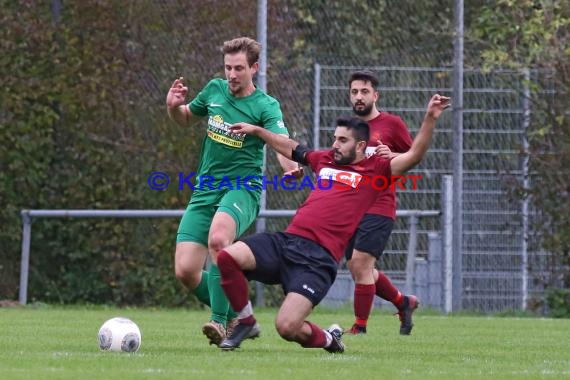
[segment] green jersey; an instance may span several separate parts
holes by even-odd
[[[222,79],[212,79],[188,105],[193,114],[199,116],[208,116],[207,125],[207,134],[203,139],[200,163],[197,174],[198,183],[204,180],[205,176],[209,176],[208,182],[216,186],[223,180],[225,184],[229,180],[233,185],[238,178],[242,182],[246,176],[262,176],[264,141],[255,136],[239,136],[232,133],[229,128],[233,123],[244,122],[263,127],[275,133],[288,135],[278,101],[257,88],[251,95],[244,97],[234,97],[230,92],[227,81]],[[252,180],[256,184],[261,181]]]

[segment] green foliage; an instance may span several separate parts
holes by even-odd
[[[547,298],[546,296],[547,303],[549,310],[549,315],[554,318],[570,318],[570,289],[549,289],[547,292]]]
[[[145,7],[133,8],[123,1],[65,4],[59,22],[53,22],[49,11],[30,2],[4,2],[0,40],[2,49],[0,85],[5,89],[0,117],[0,141],[2,148],[0,190],[5,206],[0,212],[2,246],[6,256],[1,263],[0,298],[15,298],[21,233],[19,210],[26,208],[62,209],[79,208],[139,209],[148,208],[183,208],[189,193],[172,189],[162,192],[151,191],[146,184],[147,175],[157,170],[173,172],[195,167],[199,142],[196,132],[190,131],[181,139],[181,131],[168,121],[163,105],[170,78],[156,84],[157,98],[148,97],[145,86],[150,84],[138,68],[145,65],[145,57],[132,57],[129,43],[145,26],[126,22],[131,17],[145,19]],[[30,289],[31,299],[41,299],[48,302],[108,302],[138,305],[159,303],[174,304],[185,302],[172,275],[172,260],[177,221],[161,220],[133,222],[116,220],[89,221],[34,221],[33,232]],[[157,36],[169,34],[167,29],[157,34],[156,25],[150,24]]]
[[[17,273],[17,248],[20,243],[21,224],[19,220],[19,209],[23,207],[36,207],[47,199],[48,195],[43,191],[52,174],[50,168],[56,152],[55,139],[56,133],[55,124],[60,118],[57,108],[57,100],[60,87],[53,75],[55,59],[52,55],[53,43],[53,29],[49,27],[50,22],[49,15],[34,14],[28,5],[11,2],[3,2],[2,27],[0,31],[0,49],[4,52],[0,57],[0,85],[3,89],[0,110],[0,191],[3,207],[0,213],[1,235],[3,254],[6,258],[2,261],[0,269],[0,295],[13,284],[13,273]],[[13,290],[6,296],[13,297]]]
[[[567,271],[557,272],[555,268],[567,268],[570,263],[570,223],[567,216],[570,212],[570,204],[560,200],[568,198],[570,185],[570,120],[568,116],[570,88],[570,4],[566,1],[540,1],[530,0],[520,1],[500,0],[493,6],[483,7],[473,29],[473,35],[481,50],[481,62],[489,70],[506,67],[518,70],[539,69],[543,78],[529,77],[526,82],[529,89],[529,102],[531,111],[527,133],[529,148],[521,153],[530,155],[530,188],[524,188],[516,184],[510,187],[521,199],[528,198],[538,211],[538,216],[535,220],[535,229],[541,233],[530,243],[556,255],[550,264],[552,277],[540,279],[546,285],[567,287],[570,283],[570,276]]]
[[[503,0],[495,2],[495,6],[487,6],[482,9],[472,34],[483,46],[482,52],[483,62],[487,67],[510,67],[514,68],[543,67],[555,66],[560,59],[567,56],[568,28],[570,24],[570,7],[566,1],[547,1],[525,0],[518,1]]]
[[[308,52],[321,63],[335,64],[340,59],[354,64],[399,65],[420,65],[424,66],[448,64],[451,60],[451,30],[452,10],[448,5],[433,1],[389,0],[375,1],[343,1],[287,0],[296,15],[295,27],[304,32],[295,39],[292,49],[306,56]]]

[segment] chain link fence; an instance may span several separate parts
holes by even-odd
[[[484,311],[494,311],[523,308],[528,296],[525,292],[536,294],[541,292],[540,283],[534,282],[527,272],[529,255],[539,257],[544,254],[529,251],[523,239],[525,233],[522,218],[530,216],[528,208],[509,196],[504,178],[507,172],[509,180],[522,181],[527,162],[521,151],[525,137],[524,113],[530,111],[525,108],[525,79],[519,72],[507,71],[488,73],[477,70],[466,70],[464,92],[464,121],[463,244],[463,308]],[[315,77],[319,78],[320,106],[315,112],[319,113],[320,124],[318,140],[322,146],[330,146],[334,120],[340,113],[351,113],[348,95],[347,79],[353,70],[367,68],[377,73],[380,80],[380,109],[401,116],[414,136],[421,123],[429,96],[436,92],[451,95],[451,69],[447,67],[435,68],[423,67],[316,65]],[[441,209],[441,179],[443,174],[452,174],[452,132],[451,118],[449,113],[439,120],[432,146],[426,158],[411,173],[421,175],[418,189],[398,191],[398,209]],[[408,230],[405,220],[399,219],[395,227],[384,255],[378,264],[396,279],[401,279],[405,270]],[[421,218],[419,228],[418,255],[427,255],[427,232],[441,231],[440,218]],[[544,268],[538,264],[540,259],[535,259],[532,267],[538,276]]]

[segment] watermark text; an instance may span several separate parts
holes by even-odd
[[[369,185],[374,189],[380,191],[388,189],[395,190],[418,190],[418,181],[423,176],[416,174],[384,176],[385,175],[364,176],[355,172],[343,171],[337,169],[323,168],[315,180],[306,175],[299,178],[292,176],[259,176],[255,175],[217,178],[209,175],[202,175],[198,176],[196,172],[184,173],[178,171],[176,185],[179,191],[187,189],[194,190],[275,190],[283,189],[288,191],[292,190],[317,189],[325,190],[336,189],[347,190],[362,185]],[[165,172],[152,172],[147,179],[148,186],[153,190],[161,191],[167,189],[171,183],[170,177]]]

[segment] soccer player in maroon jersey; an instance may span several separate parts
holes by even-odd
[[[260,330],[253,313],[248,291],[248,280],[256,280],[266,284],[281,284],[286,295],[277,315],[275,325],[280,336],[287,341],[294,341],[306,348],[323,348],[332,353],[343,353],[345,348],[341,338],[343,331],[336,323],[325,330],[305,319],[325,296],[335,280],[338,263],[343,257],[347,244],[365,213],[376,200],[378,186],[377,179],[384,181],[394,175],[400,175],[419,163],[429,147],[437,119],[449,104],[449,98],[436,94],[431,98],[421,127],[409,151],[390,160],[377,155],[366,157],[365,152],[369,136],[368,123],[358,118],[338,119],[332,149],[324,151],[312,151],[293,140],[283,138],[265,129],[245,123],[234,124],[231,128],[235,133],[257,136],[281,154],[302,164],[309,165],[319,177],[318,184],[298,210],[285,232],[253,234],[225,248],[218,253],[218,264],[222,278],[222,287],[232,307],[238,314],[238,324],[233,331],[219,346],[224,350],[232,350],[240,346],[243,340],[259,337]]]
[[[351,238],[345,254],[347,265],[355,282],[353,302],[354,307],[355,323],[346,333],[355,334],[366,333],[367,322],[371,312],[375,295],[394,304],[400,319],[400,335],[410,335],[413,326],[412,314],[420,303],[415,295],[403,295],[383,272],[376,269],[375,264],[383,252],[393,228],[396,215],[396,186],[388,186],[385,190],[378,193],[376,200],[361,220],[355,233]],[[378,154],[387,159],[391,159],[409,150],[412,144],[412,139],[406,125],[400,117],[384,111],[380,112],[376,105],[379,98],[378,86],[379,81],[372,71],[365,70],[353,72],[349,78],[350,99],[355,115],[369,123],[370,137],[366,151],[367,155]]]

